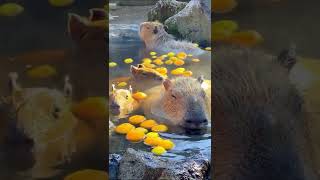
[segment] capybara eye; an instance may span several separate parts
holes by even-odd
[[[60,108],[56,107],[55,106],[52,114],[55,119],[58,119],[59,117]]]
[[[170,95],[175,99],[176,99],[176,96],[174,95]]]
[[[206,97],[206,93],[203,91],[202,90],[201,95],[202,97]]]

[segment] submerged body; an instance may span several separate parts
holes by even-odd
[[[143,22],[140,26],[140,36],[142,40],[145,44],[147,50],[151,51],[152,50],[160,52],[165,54],[169,52],[173,52],[177,53],[181,52],[185,52],[188,54],[192,54],[197,57],[203,57],[203,59],[210,59],[210,54],[210,53],[203,50],[196,46],[192,43],[187,41],[181,41],[175,40],[175,38],[171,35],[166,32],[163,24],[156,22]],[[205,58],[205,57],[209,57],[209,58]]]
[[[110,88],[112,84],[114,84],[122,82],[126,82],[127,84],[132,86],[133,91],[143,91],[150,88],[161,84],[166,77],[166,76],[160,73],[154,69],[145,67],[143,64],[139,64],[136,66],[131,65],[130,69],[131,75],[130,77],[123,77],[114,79],[109,82],[109,86]]]
[[[214,63],[212,72],[214,84],[213,89],[213,101],[215,105],[213,107],[213,115],[215,130],[215,147],[214,151],[215,171],[213,175],[216,179],[221,179],[230,180],[234,179],[241,180],[247,180],[294,179],[298,180],[309,179],[315,179],[315,170],[312,163],[311,151],[308,132],[307,121],[303,107],[303,100],[296,88],[290,83],[289,74],[290,67],[280,59],[277,61],[271,56],[259,51],[253,50],[225,48],[216,48],[213,59]]]

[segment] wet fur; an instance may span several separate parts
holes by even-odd
[[[172,85],[172,89],[166,90],[164,85],[157,86],[145,92],[148,94],[147,99],[142,102],[142,106],[145,113],[147,117],[157,119],[158,121],[162,121],[169,124],[178,125],[182,125],[187,118],[200,118],[196,116],[196,114],[201,116],[206,117],[210,120],[210,103],[211,97],[209,97],[207,92],[200,87],[201,84],[194,78],[179,77],[175,79],[171,80],[174,85]],[[196,98],[200,103],[193,103],[189,101],[191,97]],[[176,100],[172,99],[172,94],[176,95]],[[194,107],[190,107],[190,105],[197,105]],[[195,84],[199,83],[199,85]]]
[[[205,52],[199,48],[194,46],[195,45],[190,42],[186,41],[180,41],[175,39],[172,35],[167,33],[165,30],[164,25],[158,22],[145,22],[141,24],[140,35],[141,38],[145,43],[147,49],[150,50],[163,51],[163,53],[166,53],[170,51],[175,51],[179,52],[182,51],[196,55],[197,54],[202,54]],[[145,29],[145,25],[146,26],[150,27],[150,29]]]
[[[258,180],[288,179],[293,180],[312,179],[313,172],[308,141],[308,130],[306,126],[303,108],[303,101],[300,95],[294,86],[290,83],[287,70],[275,62],[273,58],[261,52],[253,50],[222,48],[217,49],[213,55],[212,71],[213,91],[213,100],[214,104],[213,108],[214,146],[214,175],[215,179],[232,180]]]

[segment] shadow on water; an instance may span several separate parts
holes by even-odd
[[[105,96],[107,90],[105,82],[108,75],[106,69],[105,63],[106,55],[106,47],[95,48],[95,42],[91,42],[93,48],[79,50],[67,35],[67,23],[68,13],[76,13],[82,16],[89,16],[89,8],[103,8],[105,1],[76,1],[72,6],[64,8],[55,8],[49,5],[47,1],[32,1],[15,0],[24,7],[24,12],[16,17],[0,17],[0,96],[5,96],[9,95],[8,78],[8,73],[13,71],[19,74],[19,82],[22,87],[41,87],[56,88],[63,91],[64,76],[69,74],[74,90],[75,101],[90,96]],[[8,121],[12,120],[9,116],[7,112],[1,112],[0,117],[1,121],[0,126],[1,130],[0,145],[0,179],[21,179],[17,176],[17,172],[31,168],[34,161],[31,153],[32,143],[18,142],[14,144],[5,144],[3,137],[6,131],[12,131],[8,127]],[[76,170],[88,168],[105,170],[105,154],[106,150],[102,147],[91,147],[89,152],[82,155],[70,163],[62,166],[63,171],[61,176],[49,179],[62,179],[62,176]],[[48,64],[53,66],[58,72],[56,76],[45,79],[33,79],[25,75],[29,67],[31,67],[44,64]]]

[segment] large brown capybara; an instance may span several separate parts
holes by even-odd
[[[211,122],[211,114],[210,110],[211,98],[209,93],[210,89],[203,86],[205,82],[202,76],[196,79],[191,77],[178,77],[174,79],[165,79],[162,85],[157,86],[146,91],[146,93],[148,96],[141,104],[143,110],[146,117],[178,127],[181,127],[186,133],[191,134],[201,134],[205,133],[209,123]]]
[[[312,152],[310,146],[307,124],[307,116],[305,113],[302,98],[294,86],[290,82],[288,72],[292,66],[285,66],[295,62],[293,57],[290,57],[290,52],[287,56],[281,55],[278,59],[257,50],[253,50],[221,47],[222,48],[216,48],[213,54],[212,72],[213,90],[213,136],[214,152],[213,150],[214,168],[213,178],[218,180],[294,180],[315,179],[315,171],[312,160]]]

